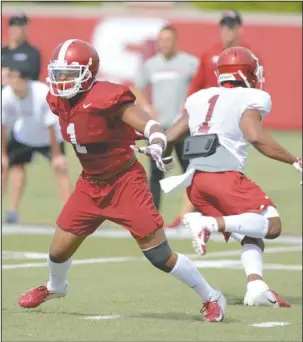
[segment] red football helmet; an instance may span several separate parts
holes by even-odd
[[[244,82],[247,87],[251,88],[255,88],[259,83],[261,88],[264,82],[263,73],[263,67],[259,64],[258,59],[249,49],[242,47],[233,47],[225,50],[221,53],[218,59],[215,73],[217,77],[219,85],[222,85],[223,82],[230,81],[237,81]]]
[[[99,57],[97,52],[93,46],[86,42],[78,39],[70,39],[59,44],[55,49],[52,55],[50,63],[48,66],[48,76],[47,81],[49,84],[51,94],[55,96],[59,96],[67,99],[72,97],[81,92],[87,91],[91,88],[95,81],[95,78],[99,68]]]

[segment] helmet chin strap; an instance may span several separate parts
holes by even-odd
[[[238,70],[238,73],[243,80],[245,84],[248,88],[251,88],[251,86],[246,77],[242,72],[241,70]]]

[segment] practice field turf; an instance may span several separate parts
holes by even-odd
[[[172,277],[154,269],[143,257],[136,244],[124,231],[106,227],[102,233],[107,237],[93,236],[86,240],[74,258],[74,263],[69,273],[70,292],[66,298],[50,301],[31,311],[18,308],[17,297],[29,288],[40,285],[47,280],[48,274],[45,258],[51,238],[51,235],[37,235],[51,233],[47,228],[37,230],[36,235],[14,235],[22,229],[24,234],[28,231],[27,227],[22,227],[5,227],[3,239],[3,264],[2,281],[3,316],[2,333],[3,341],[300,341],[302,322],[302,257],[301,240],[297,238],[287,241],[281,240],[277,243],[268,243],[266,247],[264,277],[270,286],[293,305],[291,309],[273,308],[249,308],[241,305],[245,291],[245,276],[240,265],[240,249],[237,243],[210,242],[208,254],[203,258],[196,255],[191,255],[201,272],[212,285],[223,291],[229,301],[224,323],[214,324],[203,323],[200,313],[200,300],[192,290]],[[182,232],[177,232],[170,239],[172,249],[187,254],[193,253],[189,239],[182,238]],[[265,328],[250,326],[250,324],[276,322],[286,325]]]
[[[250,152],[247,170],[247,175],[262,187],[275,202],[283,220],[283,231],[289,233],[297,233],[301,235],[302,217],[302,193],[299,185],[300,181],[300,175],[291,166],[267,159],[256,151],[252,149]],[[36,161],[28,166],[28,171],[27,184],[21,205],[20,211],[21,223],[30,224],[46,224],[53,225],[60,210],[61,204],[57,194],[57,187],[55,182],[55,178],[50,169],[48,162],[38,155]],[[162,196],[161,212],[163,213],[166,223],[168,223],[177,216],[183,194],[183,190],[176,190],[175,192]],[[293,132],[275,132],[274,135],[277,140],[296,155],[302,156],[302,134]],[[68,152],[69,167],[73,185],[80,172],[80,165],[70,146],[69,145]],[[149,166],[146,156],[139,156],[139,158],[145,166],[145,168],[149,173]],[[166,175],[176,174],[180,172],[179,166],[175,169]],[[3,213],[7,208],[8,201],[6,196],[4,200]]]
[[[264,259],[264,276],[267,283],[294,306],[290,309],[272,308],[249,308],[242,305],[246,287],[245,276],[240,264],[240,246],[234,242],[210,241],[208,254],[203,258],[194,254],[186,231],[169,231],[168,235],[171,246],[176,251],[190,255],[207,280],[226,295],[228,302],[225,322],[218,324],[203,323],[199,312],[201,302],[193,291],[169,276],[153,268],[143,257],[136,244],[125,230],[115,227],[107,222],[91,237],[86,240],[74,257],[74,264],[69,273],[70,292],[66,298],[48,302],[31,311],[18,308],[17,297],[30,288],[43,284],[49,278],[45,261],[55,220],[60,207],[53,176],[46,161],[40,158],[28,168],[28,182],[20,213],[23,226],[4,226],[2,247],[3,251],[2,293],[3,341],[301,341],[302,314],[302,194],[299,186],[300,175],[290,167],[267,159],[251,150],[247,174],[263,187],[276,203],[283,220],[283,231],[296,236],[283,236],[276,241],[267,243]],[[182,190],[170,195],[163,196],[162,211],[167,222],[175,217],[179,210]],[[294,153],[301,156],[301,135],[294,133],[275,133],[275,138]],[[81,169],[72,151],[69,148],[68,155],[73,183]],[[52,226],[47,229],[44,224]]]

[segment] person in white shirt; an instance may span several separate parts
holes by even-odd
[[[248,49],[241,47],[234,47],[223,51],[219,57],[216,72],[219,86],[198,91],[187,99],[185,105],[186,113],[167,132],[167,138],[172,147],[167,147],[167,156],[171,153],[173,143],[190,132],[191,136],[186,139],[184,154],[189,156],[190,164],[185,174],[161,180],[161,187],[167,193],[178,187],[186,187],[189,199],[199,212],[184,215],[183,223],[191,230],[194,247],[199,255],[206,254],[206,245],[212,233],[222,233],[227,242],[230,236],[242,244],[241,260],[247,277],[247,290],[243,304],[287,307],[291,306],[269,288],[263,279],[263,257],[264,245],[263,238],[274,239],[281,234],[281,222],[279,214],[273,202],[261,188],[244,175],[244,171],[248,150],[250,144],[261,153],[269,158],[289,164],[302,173],[302,158],[298,158],[286,150],[271,137],[263,128],[262,123],[263,117],[271,111],[271,96],[266,92],[256,88],[263,83],[263,68],[259,64],[257,57]]]
[[[136,103],[142,106],[152,118],[159,121],[164,128],[170,127],[182,113],[189,85],[198,67],[198,59],[194,56],[178,50],[177,41],[177,31],[172,25],[167,25],[162,28],[159,33],[156,41],[156,45],[158,52],[144,63],[132,89],[133,92],[136,97]],[[163,177],[163,172],[158,169],[153,161],[151,161],[151,169],[150,186],[156,208],[160,208],[161,190],[159,182]],[[179,228],[182,221],[182,216],[186,213],[195,210],[185,194],[179,215],[166,227],[169,228]],[[183,142],[179,141],[174,147],[181,168],[185,171],[188,166],[188,161],[181,158],[182,152]],[[150,105],[143,92],[151,84],[152,105]]]
[[[64,145],[60,130],[58,119],[50,110],[47,103],[46,98],[48,91],[47,85],[38,81],[30,81],[28,69],[25,63],[12,62],[10,66],[8,78],[9,82],[2,90],[2,196],[4,196],[8,181],[8,174],[10,171],[11,179],[11,197],[6,218],[7,223],[18,223],[18,209],[25,184],[26,173],[25,170],[25,164],[30,163],[35,152],[40,153],[51,161],[51,166],[56,176],[61,200],[65,203],[70,194],[70,183],[68,173],[67,163],[64,150]]]

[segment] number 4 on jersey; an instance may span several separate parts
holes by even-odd
[[[67,134],[71,135],[70,136],[70,140],[72,144],[76,146],[76,149],[78,153],[86,154],[87,152],[87,151],[86,147],[81,145],[77,143],[75,131],[75,125],[74,123],[70,123],[67,128]]]
[[[207,133],[210,128],[209,124],[208,124],[212,117],[215,106],[217,101],[219,97],[219,95],[215,95],[211,97],[208,102],[209,104],[208,110],[206,115],[205,120],[200,127],[198,131],[198,133]]]

